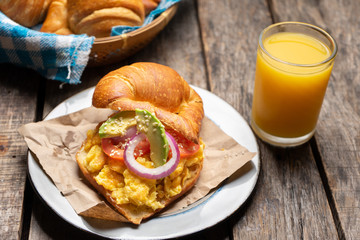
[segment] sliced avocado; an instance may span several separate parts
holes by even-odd
[[[124,111],[116,114],[111,117],[99,127],[99,134],[100,138],[106,138],[119,136],[123,136],[128,128],[136,125],[135,114],[133,111]]]
[[[164,127],[160,121],[152,114],[149,111],[136,109],[135,111],[137,124],[137,131],[144,133],[147,137],[150,143],[150,158],[154,163],[156,167],[160,166],[165,164],[168,156],[169,148],[168,140],[167,140]]]

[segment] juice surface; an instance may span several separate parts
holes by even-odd
[[[292,33],[285,32],[281,33],[278,33],[266,38],[263,44],[266,50],[273,56],[279,59],[290,63],[301,64],[314,64],[319,63],[325,60],[329,57],[331,53],[329,48],[320,41],[312,37],[303,34],[297,33]]]
[[[258,127],[269,134],[279,137],[288,138],[294,138],[303,136],[312,132],[315,128],[332,67],[332,63],[323,64],[316,67],[305,67],[293,66],[276,61],[265,54],[259,48],[257,56],[257,60],[254,93],[252,111],[252,119]],[[330,49],[320,41],[312,37],[306,35],[295,33],[276,33],[268,38],[263,42],[265,49],[273,56],[283,61],[298,64],[312,64],[319,63],[327,59],[331,53]]]

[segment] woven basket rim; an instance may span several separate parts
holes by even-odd
[[[178,6],[178,4],[176,3],[162,13],[155,19],[149,24],[145,26],[130,32],[122,34],[117,36],[103,37],[99,38],[95,38],[94,43],[95,44],[100,44],[109,43],[125,39],[126,38],[133,37],[151,29],[162,23],[164,21],[166,21],[167,17],[177,10]]]

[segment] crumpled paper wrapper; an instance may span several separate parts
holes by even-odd
[[[91,107],[70,114],[53,119],[39,122],[26,124],[19,129],[20,134],[23,136],[29,148],[36,156],[42,168],[73,207],[77,214],[84,216],[126,222],[127,220],[107,203],[105,199],[96,192],[83,176],[76,162],[75,157],[76,153],[85,139],[87,131],[95,128],[98,123],[105,120],[113,111],[109,109],[99,109]],[[212,121],[205,117],[202,124],[200,135],[205,143],[204,160],[203,169],[195,186],[185,195],[174,203],[162,213],[164,214],[178,210],[191,204],[204,197],[212,190],[251,160],[256,154],[249,151],[227,135],[216,125]]]

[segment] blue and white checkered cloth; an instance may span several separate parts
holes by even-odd
[[[7,62],[26,67],[31,68],[39,72],[43,76],[47,78],[73,84],[78,84],[83,71],[87,64],[94,37],[89,37],[85,35],[74,35],[66,36],[44,33],[24,27],[7,18],[4,14],[0,12],[0,63]]]
[[[44,33],[21,26],[10,19],[0,12],[0,63],[12,63],[21,66],[31,68],[37,71],[46,78],[72,84],[77,84],[81,83],[80,78],[88,62],[94,38],[86,35],[68,35],[66,36],[54,34]],[[160,14],[168,8],[181,0],[162,0],[158,7],[149,14],[146,18],[143,26],[149,23]],[[122,26],[118,27],[113,27],[112,36],[118,35],[135,30],[140,27],[127,27]]]

